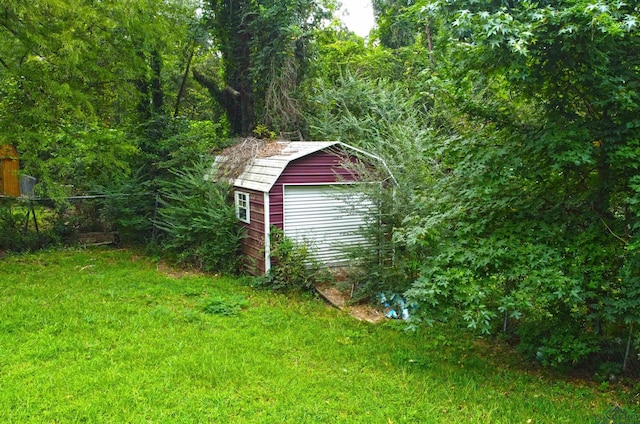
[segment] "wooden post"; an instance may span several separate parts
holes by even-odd
[[[19,163],[17,150],[12,145],[4,145],[0,147],[0,194],[16,197],[20,196],[19,175]]]

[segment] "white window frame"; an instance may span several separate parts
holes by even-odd
[[[236,217],[241,221],[250,224],[250,194],[245,192],[235,191],[235,209]],[[242,216],[242,212],[244,212],[244,217]]]

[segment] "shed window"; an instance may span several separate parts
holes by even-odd
[[[241,221],[246,223],[250,223],[250,207],[249,194],[247,193],[235,191],[235,209],[237,218]]]

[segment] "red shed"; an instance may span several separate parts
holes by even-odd
[[[2,145],[0,148],[0,195],[7,195],[16,197],[20,195],[19,174],[19,168],[18,153],[14,146],[8,145]]]
[[[385,162],[376,156],[341,142],[316,142],[278,141],[267,145],[252,158],[233,182],[236,214],[247,230],[247,235],[242,244],[242,253],[255,261],[256,267],[250,271],[260,274],[267,272],[271,268],[270,251],[270,227],[274,226],[283,230],[284,235],[298,242],[306,243],[315,257],[327,266],[345,265],[344,246],[365,243],[364,237],[358,231],[371,217],[372,202],[365,195],[354,190],[345,190],[346,185],[358,184],[360,178],[346,162],[365,162],[373,166],[382,166],[388,172]],[[224,155],[219,161],[226,161]]]

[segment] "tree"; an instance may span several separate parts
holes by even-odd
[[[421,25],[416,16],[414,5],[416,0],[373,0],[372,3],[378,28],[378,36],[382,45],[393,49],[410,46],[414,43],[417,35],[419,34]]]
[[[469,325],[487,332],[508,327],[508,322],[518,323],[522,349],[550,364],[576,363],[595,353],[619,325],[637,323],[640,316],[631,312],[638,304],[637,248],[640,224],[637,169],[640,165],[640,134],[637,115],[640,93],[638,89],[639,43],[636,7],[619,2],[566,1],[524,2],[433,2],[423,10],[443,20],[451,35],[444,77],[432,79],[426,89],[435,94],[440,105],[447,105],[449,128],[432,152],[443,174],[436,181],[432,200],[421,203],[403,233],[404,240],[415,248],[431,252],[409,295],[424,302],[430,312],[461,310]]]
[[[210,0],[208,4],[208,20],[215,42],[223,60],[222,81],[194,70],[195,79],[208,89],[212,97],[224,108],[231,127],[231,133],[235,135],[249,135],[258,118],[265,124],[284,131],[301,129],[301,111],[294,94],[306,72],[306,65],[310,58],[308,50],[313,28],[318,27],[329,12],[316,1],[300,0],[274,1],[248,1]]]
[[[92,4],[77,0],[37,0],[26,3],[0,1],[0,99],[0,131],[3,141],[15,144],[20,152],[24,171],[53,186],[70,185],[79,191],[84,190],[97,178],[108,181],[126,174],[138,147],[134,137],[126,133],[154,115],[164,113],[169,78],[163,64],[174,65],[172,50],[185,41],[188,16],[195,14],[195,5],[185,2],[180,3],[151,0],[144,2],[96,2]]]

